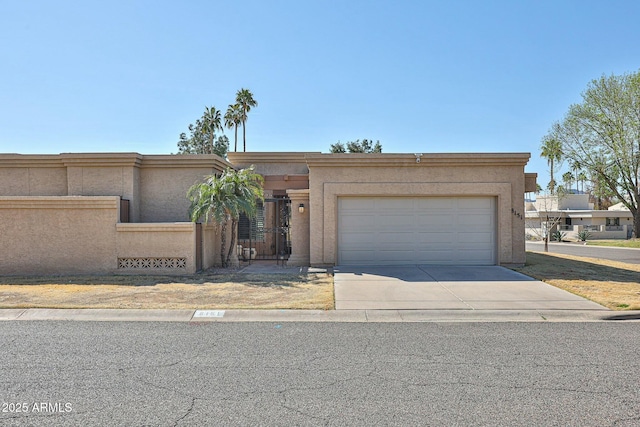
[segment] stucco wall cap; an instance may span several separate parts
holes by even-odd
[[[60,157],[64,165],[70,167],[130,167],[139,166],[142,161],[142,155],[134,152],[130,152],[126,153],[61,153]]]
[[[229,167],[233,168],[232,164],[215,154],[191,154],[187,155],[143,155],[141,166],[143,168],[151,167],[156,168],[196,168],[211,167],[221,171]]]
[[[310,154],[322,154],[319,152],[308,153],[306,152],[230,152],[226,154],[231,164],[244,164],[267,163],[290,163],[294,162],[299,163],[306,163],[305,155]]]
[[[308,198],[310,190],[308,189],[288,189],[286,193],[292,197],[306,197]]]
[[[195,230],[195,223],[189,222],[175,222],[171,223],[116,223],[116,230],[119,232],[189,232]]]
[[[475,165],[480,166],[503,165],[512,165],[525,166],[530,157],[530,153],[423,153],[419,156],[420,162],[415,161],[418,156],[413,153],[334,153],[324,154],[308,153],[304,156],[309,166],[319,167],[330,166],[368,167],[391,166],[409,166],[422,167],[430,165],[463,166]]]
[[[116,209],[119,204],[120,196],[0,196],[0,209]]]
[[[59,155],[58,154],[52,155],[31,154],[27,155],[23,154],[0,154],[0,168],[15,168],[38,167],[63,167],[64,165]]]
[[[0,154],[0,167],[12,167],[16,168],[33,167],[129,167],[177,168],[198,168],[209,167],[221,170],[234,166],[222,158],[214,154],[172,155],[144,155],[133,152],[128,153],[83,153],[39,154]]]

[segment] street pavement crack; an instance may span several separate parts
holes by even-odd
[[[640,416],[635,416],[637,417],[624,418],[620,418],[615,420],[612,424],[613,427],[621,425],[636,425],[640,424]],[[629,424],[632,422],[634,424]],[[625,424],[620,424],[623,423]]]
[[[317,416],[307,413],[296,407],[288,405],[287,399],[287,394],[290,390],[286,390],[279,393],[283,399],[280,405],[281,407],[287,410],[291,411],[304,417],[313,420],[317,420],[321,421],[324,426],[329,425],[329,421],[330,421],[327,417]]]
[[[191,403],[190,407],[186,410],[185,414],[176,420],[173,425],[175,427],[177,427],[180,422],[190,415],[195,405],[195,401],[198,399],[194,397],[191,398]]]

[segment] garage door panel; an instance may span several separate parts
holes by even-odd
[[[358,244],[367,245],[371,245],[374,241],[375,236],[371,233],[361,232],[358,233],[354,232],[344,233],[341,237],[340,242],[344,241],[349,242],[354,245],[360,245]]]
[[[459,262],[463,262],[467,264],[485,265],[493,263],[493,254],[489,252],[478,250],[462,250],[459,254]]]
[[[414,204],[417,209],[422,210],[428,210],[433,209],[438,210],[450,210],[456,207],[455,203],[455,199],[447,198],[418,198],[414,200]]]
[[[423,246],[429,247],[430,246],[437,245],[441,248],[450,244],[452,239],[456,237],[455,233],[444,231],[440,228],[436,230],[429,232],[422,231],[416,234],[415,239],[416,242]],[[433,248],[437,250],[437,247]]]
[[[490,229],[493,227],[493,223],[492,218],[490,214],[486,212],[483,212],[475,214],[458,214],[458,224],[461,226],[483,226]]]
[[[409,250],[383,250],[378,252],[383,258],[392,262],[396,262],[408,260],[412,259],[413,255],[413,251]]]
[[[360,210],[371,211],[375,206],[376,200],[371,198],[345,198],[341,200],[341,209],[346,210],[344,211],[351,210]]]
[[[457,207],[460,209],[466,209],[464,210],[473,209],[484,209],[491,210],[493,207],[493,199],[489,198],[457,198]]]
[[[435,214],[430,212],[421,212],[415,215],[415,220],[414,225],[421,228],[426,227],[434,228],[445,226],[449,226],[452,222],[452,215],[439,213]]]
[[[404,209],[407,202],[399,198],[394,199],[377,198],[375,201],[374,206],[376,210],[383,210],[396,211],[400,209]]]
[[[477,244],[487,245],[493,242],[493,234],[490,232],[480,233],[482,232],[468,232],[462,236],[464,240],[468,245],[472,245]]]
[[[379,228],[386,229],[392,229],[395,227],[404,227],[412,225],[413,216],[404,214],[385,214],[383,213],[377,217],[375,223]]]
[[[363,226],[372,227],[376,225],[376,217],[372,215],[369,214],[365,215],[347,215],[342,217],[343,224],[346,229],[353,229],[357,227]]]
[[[466,198],[444,197],[347,197],[338,199],[338,262],[344,264],[467,264],[488,265],[495,264],[496,241],[495,218],[495,199],[490,197]]]
[[[425,264],[431,263],[434,264],[446,264],[454,262],[455,254],[453,251],[443,250],[434,250],[430,251],[417,251],[418,258],[422,260],[420,263]]]
[[[413,234],[410,230],[406,232],[401,231],[387,232],[383,232],[377,233],[378,237],[377,242],[382,246],[396,243],[399,244],[405,245],[412,240]]]

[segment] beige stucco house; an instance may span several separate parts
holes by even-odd
[[[0,274],[84,273],[190,273],[216,265],[220,238],[216,226],[189,223],[187,189],[206,175],[219,172],[228,167],[242,168],[252,165],[264,176],[265,201],[256,219],[242,219],[238,231],[239,245],[252,249],[253,257],[285,261],[290,265],[389,264],[455,264],[494,265],[522,264],[525,260],[524,192],[535,190],[535,174],[524,174],[529,153],[393,154],[229,153],[227,161],[214,155],[142,155],[135,153],[95,153],[48,155],[0,154]]]
[[[539,239],[544,235],[543,226],[553,225],[548,232],[560,231],[566,240],[580,240],[580,232],[587,231],[589,240],[600,239],[627,239],[632,236],[633,228],[633,216],[628,208],[621,203],[615,205],[606,210],[595,210],[593,203],[589,203],[589,194],[568,194],[561,197],[555,196],[538,196],[535,201],[525,203],[526,233],[530,239]]]

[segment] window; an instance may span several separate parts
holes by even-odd
[[[620,224],[620,218],[618,217],[616,218],[606,218],[606,226],[619,226]]]
[[[243,240],[264,241],[264,206],[262,202],[258,202],[257,205],[255,218],[250,219],[244,214],[240,215],[238,223],[238,240]]]

